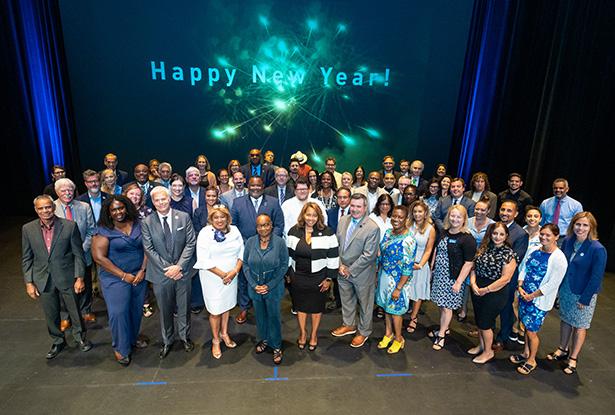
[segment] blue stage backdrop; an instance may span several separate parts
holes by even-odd
[[[202,0],[169,2],[160,0],[84,2],[80,0],[65,0],[60,3],[79,147],[83,167],[100,168],[105,152],[117,152],[123,168],[154,157],[171,162],[177,170],[183,170],[200,153],[205,153],[215,168],[225,165],[232,157],[244,162],[250,148],[272,149],[277,155],[277,164],[286,164],[291,153],[299,149],[308,155],[312,166],[321,167],[329,154],[338,158],[338,170],[349,169],[360,163],[369,168],[379,166],[382,156],[390,152],[398,158],[423,158],[429,169],[437,162],[447,161],[472,11],[472,0],[448,1],[401,0],[397,1],[278,1]]]

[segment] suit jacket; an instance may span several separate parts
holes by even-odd
[[[132,180],[129,178],[128,172],[121,170],[117,169],[116,172],[116,184],[121,186],[128,183],[128,182]]]
[[[43,237],[39,218],[22,226],[22,269],[25,283],[34,283],[39,291],[43,291],[50,276],[56,288],[65,289],[72,287],[76,278],[84,276],[85,268],[84,254],[78,228],[75,222],[59,218],[55,219],[50,253],[48,253]]]
[[[327,210],[327,215],[328,221],[327,225],[331,228],[332,228],[333,232],[337,232],[338,224],[339,226],[338,219],[340,209],[339,205],[334,208],[330,208],[332,209]],[[346,208],[347,212],[346,216],[349,215],[349,207]]]
[[[587,239],[582,243],[573,259],[570,260],[574,250],[574,244],[577,238],[574,236],[563,239],[562,250],[568,260],[568,267],[565,277],[570,288],[573,293],[580,296],[579,300],[580,304],[589,305],[594,294],[599,293],[605,270],[607,258],[607,252],[605,248],[599,241]]]
[[[279,195],[278,186],[275,182],[274,184],[268,187],[264,190],[264,194],[275,198],[279,203]],[[290,181],[285,185],[285,193],[283,202],[293,197],[294,197],[294,187]]]
[[[190,216],[187,213],[172,209],[168,212],[172,216],[171,231],[173,239],[173,247],[172,252],[168,252],[165,244],[163,228],[158,214],[154,212],[142,221],[142,233],[144,250],[148,260],[146,279],[154,283],[161,283],[168,279],[164,274],[164,268],[174,265],[179,265],[182,269],[183,276],[182,279],[187,278],[194,274],[193,267],[196,261],[195,251],[196,243],[196,237]]]
[[[200,187],[199,191],[198,200],[198,207],[206,206],[206,195],[205,197],[206,190],[204,187]],[[186,186],[184,194],[190,198],[190,203],[192,206],[192,195],[190,189]],[[191,215],[195,213],[191,212]]]
[[[518,264],[520,264],[523,259],[528,247],[529,241],[529,235],[520,225],[513,221],[511,225],[508,227],[509,231],[509,240],[511,244],[513,250],[518,258]],[[516,280],[516,274],[512,278]]]
[[[435,223],[440,232],[443,228],[443,221],[449,209],[452,205],[453,199],[451,195],[447,195],[449,196],[444,197],[439,200],[435,210],[433,218]],[[468,218],[474,216],[474,210],[475,202],[470,198],[462,196],[460,204],[466,208],[468,216]]]
[[[76,223],[79,231],[82,242],[82,247],[85,257],[85,262],[86,266],[92,265],[91,248],[92,237],[96,232],[96,225],[92,209],[88,203],[77,200],[73,200],[71,203],[71,208],[74,222]],[[63,206],[59,199],[55,201],[55,215],[62,219],[66,219],[65,215],[65,211]]]
[[[340,263],[349,267],[351,278],[365,282],[374,281],[377,267],[376,261],[380,239],[380,230],[377,224],[372,220],[366,216],[358,223],[350,239],[348,246],[346,246],[346,235],[352,216],[348,215],[341,218],[336,233],[339,243],[339,253]]]
[[[89,193],[86,191],[85,193],[81,195],[76,198],[78,200],[89,204],[93,211],[90,198]],[[100,192],[101,196],[101,205],[109,196],[109,194],[105,192],[102,191]]]
[[[274,171],[269,165],[265,165],[261,164],[261,173],[260,177],[262,177],[265,187],[269,187],[271,185],[275,183],[275,176]],[[247,184],[252,176],[252,167],[250,163],[243,165],[240,168],[240,169],[246,179]]]
[[[206,203],[195,210],[193,216],[192,214],[192,219],[193,225],[197,238],[200,231],[208,224],[207,219],[208,221],[208,209]]]
[[[492,192],[488,191],[484,191],[482,195],[481,194],[481,199],[486,197],[489,201],[489,210],[487,216],[491,219],[495,219],[496,217],[498,205],[498,198],[496,194]],[[464,193],[464,197],[471,199],[473,195],[473,191],[469,190]]]
[[[249,195],[246,195],[235,199],[231,210],[232,222],[239,230],[245,242],[247,239],[256,234],[256,219],[257,215]],[[279,205],[278,200],[270,196],[263,195],[258,210],[258,214],[266,214],[270,216],[273,224],[273,233],[281,237],[284,230],[284,218],[283,213]]]
[[[229,211],[232,209],[234,201],[237,197],[236,196],[235,189],[232,189],[220,195],[219,199],[222,204],[226,206],[229,210]],[[247,191],[246,189],[246,193],[247,195]]]

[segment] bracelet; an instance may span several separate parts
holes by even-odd
[[[125,281],[126,272],[125,274],[123,271],[121,280],[124,281]]]

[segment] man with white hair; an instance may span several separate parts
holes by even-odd
[[[164,359],[170,351],[174,342],[175,332],[174,311],[177,310],[177,322],[178,334],[186,352],[194,350],[194,344],[190,338],[190,320],[191,278],[195,257],[196,237],[190,216],[186,213],[178,210],[172,209],[170,205],[171,197],[170,190],[162,186],[156,186],[151,192],[152,203],[156,211],[142,221],[142,234],[144,250],[148,259],[146,279],[152,283],[160,312],[161,327],[163,344],[159,355],[160,359]]]
[[[172,165],[167,162],[163,162],[159,164],[158,169],[159,179],[158,177],[157,183],[167,188],[170,188],[171,177],[173,173]]]
[[[410,166],[410,184],[416,185],[419,195],[423,194],[426,189],[426,186],[428,186],[428,182],[422,176],[424,168],[424,163],[420,160],[414,160]]]
[[[79,296],[79,305],[81,313],[85,322],[95,322],[96,318],[92,311],[92,268],[91,245],[93,235],[96,233],[96,224],[92,210],[89,204],[75,199],[75,185],[73,181],[67,178],[63,178],[55,181],[55,188],[58,198],[55,202],[55,215],[61,218],[73,221],[77,224],[81,239],[85,258],[85,269],[84,276],[85,289]],[[69,315],[63,303],[61,313],[62,319],[60,326],[63,332],[71,326]]]
[[[192,197],[192,214],[201,206],[206,205],[205,193],[205,189],[200,186],[201,180],[201,174],[197,167],[191,166],[186,169],[186,181],[187,185],[185,191],[185,195]]]

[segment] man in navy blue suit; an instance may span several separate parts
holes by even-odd
[[[506,343],[518,342],[517,334],[513,334],[512,329],[516,319],[513,308],[514,295],[517,287],[518,279],[518,267],[523,259],[528,247],[529,239],[529,235],[520,225],[515,222],[518,212],[517,203],[511,200],[507,200],[502,203],[499,212],[500,220],[509,228],[509,241],[513,250],[518,258],[518,265],[507,287],[503,288],[508,290],[508,297],[506,305],[500,315],[500,331],[493,346],[494,350],[501,351]]]
[[[263,165],[261,161],[261,151],[255,148],[250,150],[249,155],[249,163],[241,166],[241,170],[245,177],[248,182],[251,177],[257,176],[262,178],[264,182],[264,187],[268,187],[274,184],[275,177],[274,176],[274,172],[270,165]]]
[[[339,220],[343,217],[349,214],[349,207],[351,199],[351,192],[349,188],[345,187],[340,187],[337,191],[337,202],[338,206],[327,211],[328,225],[336,234]],[[341,300],[339,292],[339,286],[337,278],[333,278],[333,287],[334,301],[327,305],[327,309],[333,310],[341,307]]]
[[[100,216],[100,212],[102,207],[102,203],[106,200],[109,195],[106,193],[101,191],[100,184],[100,176],[96,171],[90,169],[83,171],[83,177],[87,192],[77,197],[77,200],[79,200],[89,204],[92,210],[96,224]]]
[[[239,230],[243,238],[244,242],[252,236],[256,235],[256,217],[261,214],[266,214],[270,217],[274,227],[273,232],[281,237],[284,229],[284,219],[282,211],[276,198],[270,196],[264,195],[264,186],[263,179],[257,175],[250,178],[248,188],[248,195],[242,196],[234,200],[233,205],[231,210],[232,222]],[[247,315],[247,311],[251,306],[251,301],[248,295],[248,283],[242,271],[238,276],[238,301],[241,311],[234,320],[239,324],[245,323]]]

